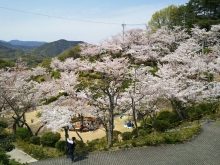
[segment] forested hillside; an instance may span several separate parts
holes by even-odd
[[[0,41],[0,46],[4,46],[8,48],[15,49],[17,50],[28,51],[34,48],[34,46],[19,45],[14,45],[9,42]]]
[[[62,40],[55,41],[50,43],[45,44],[39,47],[32,49],[29,53],[43,57],[54,57],[60,54],[64,51],[72,47],[76,46],[80,43],[84,43],[81,41],[67,41],[62,39]]]
[[[7,42],[1,41],[0,42],[0,58],[10,60],[14,62],[19,58],[21,57],[23,61],[27,63],[28,66],[36,66],[40,63],[43,62],[44,58],[51,58],[59,55],[63,52],[66,52],[64,56],[66,56],[68,57],[72,55],[70,54],[74,54],[75,50],[71,51],[74,53],[69,52],[69,50],[80,43],[84,43],[81,41],[73,41],[60,40],[44,44],[38,47],[31,47],[18,45],[13,45]],[[26,51],[28,50],[23,48],[29,48],[30,50],[31,51]],[[33,45],[34,43],[37,44],[35,42],[31,42]],[[61,57],[62,58],[66,58],[66,57],[62,57],[63,55]],[[19,44],[22,43],[21,41]],[[16,41],[17,43],[19,42],[17,41]]]
[[[1,68],[10,67],[14,67],[15,65],[16,64],[9,60],[4,60],[0,58],[0,70]]]
[[[32,41],[24,41],[16,40],[12,40],[8,42],[13,45],[27,46],[29,47],[33,47],[42,46],[40,45],[46,44],[46,42]]]

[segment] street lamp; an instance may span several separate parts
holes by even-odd
[[[69,138],[68,129],[69,131],[69,126],[64,126],[63,128],[65,132],[65,136],[66,146],[67,149],[68,145],[67,138]],[[67,151],[66,149],[66,153],[67,155]]]

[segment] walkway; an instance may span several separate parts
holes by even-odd
[[[38,161],[27,154],[20,150],[15,148],[16,149],[14,149],[10,152],[6,152],[8,153],[6,154],[11,156],[10,159],[14,159],[21,163],[29,163]]]
[[[110,152],[106,152],[94,154],[89,154],[88,156],[76,158],[76,160],[74,164],[79,165],[135,165],[133,164],[142,165],[220,165],[220,125],[216,125],[216,123],[211,123],[204,123],[202,126],[203,130],[199,136],[195,138],[191,142],[187,142],[183,144],[170,145],[157,147],[150,147],[133,149],[121,151]],[[32,165],[65,165],[72,164],[68,158],[63,157],[61,158],[51,159],[30,163]]]

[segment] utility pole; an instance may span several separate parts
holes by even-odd
[[[126,24],[123,23],[122,25],[123,29],[123,43],[124,41],[124,31]]]

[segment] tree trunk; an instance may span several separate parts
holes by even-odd
[[[113,110],[110,110],[112,113],[109,113],[109,121],[108,136],[108,148],[114,147],[113,146],[113,134],[114,120],[113,115]]]
[[[83,140],[81,136],[80,136],[78,132],[73,125],[73,128],[77,135],[83,143]]]
[[[67,138],[69,138],[68,129],[70,128],[66,127],[63,127],[65,132],[65,137],[66,145],[66,149],[68,146]],[[64,153],[68,154],[68,150],[66,150],[66,152]]]
[[[44,126],[47,122],[44,123],[44,124],[40,126],[34,135],[37,136],[40,131]]]
[[[132,108],[133,118],[136,130],[137,136],[139,136],[139,132],[137,124],[136,115],[136,109],[134,100],[132,97]]]
[[[185,118],[183,114],[181,113],[183,113],[182,110],[182,109],[179,104],[177,100],[170,100],[172,107],[173,111],[174,111],[178,114],[181,119],[182,120],[186,119]]]

